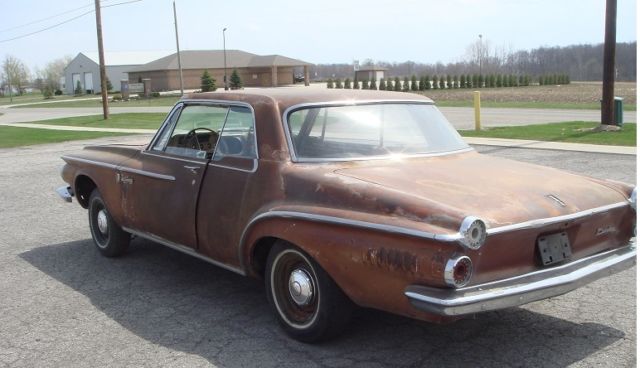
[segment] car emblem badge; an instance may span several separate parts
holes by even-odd
[[[550,194],[549,193],[546,197],[554,201],[558,204],[563,207],[566,207],[566,203],[564,202],[554,195]]]

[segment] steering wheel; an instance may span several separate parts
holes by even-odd
[[[216,142],[217,140],[218,133],[215,131],[211,129],[204,127],[197,127],[192,129],[188,132],[187,133],[185,137],[186,142],[188,142],[194,138],[195,136],[195,143],[197,143],[191,147],[196,147],[200,152],[202,149],[199,140],[197,136],[196,131],[201,130],[206,130],[212,133],[215,138],[216,136]]]

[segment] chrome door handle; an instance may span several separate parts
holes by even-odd
[[[200,168],[199,166],[184,166],[184,168],[190,170],[193,174],[197,174],[197,173]]]

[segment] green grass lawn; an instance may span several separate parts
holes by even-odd
[[[178,101],[180,97],[172,96],[165,96],[167,97],[162,97],[124,101],[109,101],[109,107],[138,107],[161,106],[173,106]],[[82,107],[102,107],[102,102],[99,98],[95,100],[84,100],[76,101],[72,100],[55,103],[45,103],[21,106],[17,106],[16,108],[59,108]]]
[[[501,102],[495,101],[482,101],[481,106],[491,108],[525,108],[548,109],[565,109],[588,110],[596,110],[600,109],[600,104],[596,103],[581,103],[559,102],[527,102],[505,101]],[[440,107],[473,107],[473,100],[445,100],[443,101],[436,101],[436,105]],[[624,104],[622,109],[625,111],[636,111],[636,105]]]
[[[581,143],[608,145],[629,146],[635,146],[637,141],[636,138],[636,123],[624,124],[622,130],[617,132],[603,132],[581,131],[581,129],[586,129],[598,126],[599,123],[578,121],[521,126],[489,128],[478,132],[474,130],[462,130],[458,132],[463,136],[468,137],[488,137],[495,138],[518,139]]]
[[[108,120],[103,120],[102,115],[96,115],[75,117],[46,120],[31,122],[35,124],[58,125],[67,126],[92,127],[103,128],[158,129],[168,114],[161,113],[125,113],[121,114],[111,114]]]
[[[126,133],[91,132],[63,131],[42,129],[24,128],[5,126],[0,126],[0,148],[6,148],[30,145],[61,142],[75,140],[80,140],[98,138],[102,137],[126,135]]]
[[[57,96],[53,96],[52,99],[45,100],[43,95],[40,93],[31,93],[27,94],[14,96],[11,99],[8,95],[0,97],[0,105],[4,105],[26,103],[31,103],[58,100],[60,101],[72,99],[74,96],[63,95]],[[46,103],[42,105],[47,105]]]

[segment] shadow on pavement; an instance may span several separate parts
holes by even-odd
[[[625,337],[623,332],[607,326],[593,323],[579,324],[520,308],[487,313],[446,325],[434,325],[371,310],[358,310],[347,332],[338,339],[319,345],[305,345],[289,339],[281,332],[266,300],[261,282],[239,276],[188,256],[141,239],[135,239],[127,255],[116,260],[101,257],[90,239],[40,247],[21,254],[22,258],[41,271],[89,298],[94,306],[128,330],[154,344],[203,357],[213,364],[225,367],[256,366],[464,366],[568,366]]]

